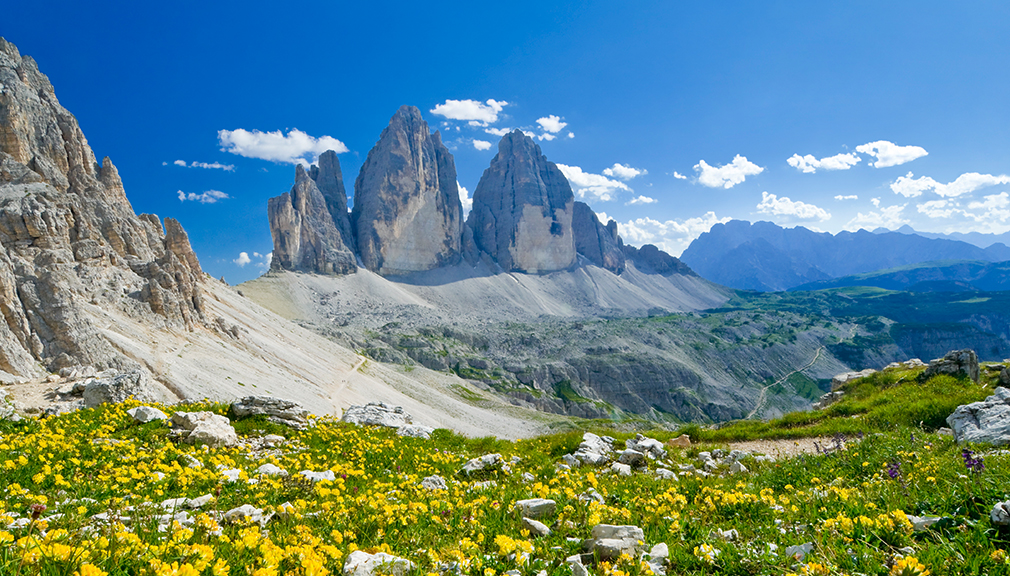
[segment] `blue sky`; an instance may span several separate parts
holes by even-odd
[[[297,157],[308,161],[324,145],[347,148],[339,155],[349,196],[362,161],[393,113],[403,103],[417,106],[454,152],[460,184],[471,193],[496,150],[499,130],[519,127],[534,135],[548,158],[562,166],[578,194],[598,212],[617,220],[629,244],[655,243],[677,255],[714,222],[730,218],[771,221],[828,231],[908,224],[925,231],[1010,231],[1010,45],[1010,5],[1005,2],[553,2],[473,3],[321,2],[280,9],[276,3],[84,3],[16,0],[4,8],[0,34],[36,60],[54,84],[61,103],[76,115],[97,156],[113,158],[135,209],[181,220],[206,271],[235,283],[258,276],[271,246],[265,201],[291,188]]]

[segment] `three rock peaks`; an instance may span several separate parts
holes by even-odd
[[[502,137],[496,154],[474,190],[472,211],[464,222],[453,156],[443,144],[439,132],[432,132],[416,107],[402,106],[393,116],[364,163],[354,185],[354,203],[350,213],[337,155],[329,150],[308,172],[299,165],[293,190],[269,201],[269,218],[274,243],[273,268],[324,274],[353,274],[359,265],[384,276],[424,271],[465,262],[472,265],[482,260],[492,262],[505,272],[546,273],[590,263],[620,275],[628,257],[639,260],[639,250],[623,245],[614,222],[603,225],[589,206],[576,201],[568,181],[555,164],[547,160],[534,140],[518,129]],[[654,266],[655,254],[643,266],[656,273],[691,273],[684,266]],[[676,259],[657,250],[661,256],[680,264]]]

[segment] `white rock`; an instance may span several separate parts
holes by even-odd
[[[550,528],[544,524],[534,519],[526,517],[521,518],[522,527],[529,531],[531,536],[539,536],[543,537],[550,536],[551,532]]]
[[[422,487],[429,490],[446,490],[447,486],[446,481],[440,475],[433,475],[423,479],[421,483]]]
[[[730,472],[734,474],[739,473],[747,473],[748,469],[742,463],[738,461],[734,461],[730,466]]]
[[[677,474],[670,470],[663,468],[657,468],[656,471],[656,475],[662,479],[671,480],[679,480]]]
[[[556,501],[549,499],[536,498],[532,499],[519,500],[515,504],[515,509],[521,512],[522,515],[533,519],[539,519],[554,514],[556,507]]]
[[[207,411],[199,412],[178,412],[174,413],[171,420],[173,424],[183,430],[186,442],[193,444],[203,444],[211,447],[232,446],[238,443],[238,437],[234,428],[226,417]]]
[[[655,439],[647,437],[641,434],[637,434],[635,438],[630,440],[626,441],[626,448],[635,450],[655,459],[663,459],[667,457],[667,452],[664,447],[663,443]]]
[[[372,576],[377,572],[383,575],[396,576],[401,576],[414,569],[414,564],[408,560],[384,553],[369,554],[359,549],[349,554],[343,568],[343,575],[348,576]]]
[[[528,472],[524,472],[522,475],[524,482],[532,482],[536,480],[536,478],[532,473]]]
[[[139,406],[131,409],[127,410],[127,414],[132,417],[135,422],[140,423],[148,423],[156,420],[161,421],[167,420],[168,416],[159,409],[147,406]]]
[[[632,471],[631,466],[617,462],[614,462],[611,467],[612,471],[622,476],[632,476]]]
[[[405,425],[412,424],[412,417],[404,411],[402,407],[389,405],[382,402],[373,402],[362,406],[351,406],[344,413],[340,421],[360,425],[372,425],[395,428],[399,428]]]
[[[941,517],[931,516],[917,517],[919,516],[908,515],[907,517],[912,524],[914,531],[924,531],[934,524],[942,519]]]
[[[257,468],[256,473],[265,476],[277,476],[286,477],[290,474],[285,470],[274,464],[270,463],[266,463]]]
[[[203,468],[203,463],[199,460],[192,456],[188,454],[184,454],[179,457],[180,462],[189,468]]]
[[[264,511],[249,504],[245,504],[236,508],[231,509],[223,515],[223,521],[232,522],[243,520],[265,524],[273,514],[264,515]]]
[[[625,464],[634,467],[641,467],[647,465],[645,455],[641,452],[629,448],[620,453],[618,460],[621,464]]]
[[[786,555],[794,558],[798,561],[802,562],[806,556],[808,554],[813,550],[814,546],[812,542],[809,542],[799,545],[788,546],[785,551]]]
[[[397,433],[399,436],[403,436],[424,439],[430,439],[430,435],[434,430],[434,428],[422,425],[410,424],[402,426],[397,429]]]
[[[197,509],[201,508],[213,500],[214,496],[211,494],[206,494],[196,498],[186,500],[186,506],[191,509]]]
[[[226,468],[221,470],[221,474],[230,482],[235,482],[239,480],[242,471],[239,469],[228,469]]]
[[[566,558],[566,563],[572,568],[572,576],[589,576],[588,570],[586,568],[583,564],[581,559],[581,555],[576,554]]]
[[[185,497],[178,498],[174,498],[165,500],[161,503],[161,507],[167,510],[171,510],[178,509],[185,507],[189,501],[189,499]]]
[[[589,432],[584,433],[582,442],[573,456],[581,462],[591,465],[602,465],[609,461],[610,457],[613,452],[613,439],[608,437],[601,437]]]
[[[1010,389],[1002,387],[997,387],[992,395],[982,401],[959,406],[946,420],[948,425],[953,429],[954,437],[958,442],[987,443],[998,445],[1010,444]]]
[[[871,375],[877,372],[875,369],[866,369],[858,372],[850,372],[841,374],[834,376],[831,382],[831,391],[837,391],[847,383],[853,380]]]
[[[735,529],[730,529],[726,530],[715,529],[713,532],[713,536],[722,540],[727,541],[736,541],[739,537],[739,532]]]
[[[593,527],[590,538],[584,544],[585,551],[597,554],[602,560],[613,560],[625,553],[635,558],[644,540],[644,532],[638,526],[622,525],[609,525],[601,524]]]
[[[995,505],[992,510],[990,516],[992,523],[998,526],[1006,526],[1010,525],[1010,501],[1003,501],[1005,502],[1000,502]]]
[[[313,482],[316,482],[326,480],[331,482],[336,480],[335,474],[332,470],[318,471],[303,470],[299,472],[299,475]]]
[[[502,467],[504,463],[502,456],[496,452],[472,459],[465,463],[460,472],[470,475],[477,472],[490,471]]]

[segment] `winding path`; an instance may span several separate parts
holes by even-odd
[[[812,366],[818,359],[825,346],[821,346],[817,350],[812,360],[802,367],[787,374],[778,380],[762,388],[758,401],[755,407],[746,417],[746,419],[750,419],[754,417],[763,406],[766,399],[768,389],[785,381],[794,374],[801,372]]]

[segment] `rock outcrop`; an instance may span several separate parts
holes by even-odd
[[[1010,444],[1010,389],[1002,387],[997,387],[992,395],[982,401],[959,406],[946,420],[948,425],[953,431],[955,439],[959,442],[982,443],[988,443],[996,445],[1003,445]]]
[[[295,183],[291,191],[268,200],[268,214],[274,246],[271,268],[327,274],[349,274],[357,270],[353,238],[347,213],[347,202],[335,152],[329,151],[320,156],[319,166],[312,166],[309,173],[300,165],[296,167]]]
[[[941,358],[932,360],[922,375],[922,380],[927,380],[935,375],[965,376],[978,384],[980,376],[980,368],[976,352],[970,349],[950,351]]]
[[[368,155],[355,182],[355,193],[351,218],[356,234],[358,252],[365,267],[382,275],[391,275],[427,270],[460,262],[463,231],[462,206],[460,201],[453,157],[442,143],[439,132],[432,133],[416,107],[403,106],[395,114]]]
[[[467,223],[472,229],[476,245],[494,259],[504,270],[512,272],[539,273],[566,269],[576,262],[576,248],[573,227],[574,197],[568,181],[554,163],[548,161],[534,141],[517,129],[503,137],[489,168],[485,170],[474,192],[473,205]]]
[[[648,244],[644,245],[640,248],[624,245],[621,241],[621,247],[626,259],[632,261],[637,269],[646,273],[667,276],[676,274],[690,276],[698,276],[693,270],[679,259],[661,250],[654,245]]]
[[[606,226],[601,223],[595,213],[587,204],[580,202],[574,202],[573,222],[572,224],[576,251],[598,267],[604,268],[616,274],[623,272],[626,258],[619,243],[618,229],[616,221],[610,220]]]
[[[40,365],[52,371],[77,364],[131,371],[140,366],[108,341],[86,313],[88,305],[112,309],[152,326],[191,328],[205,321],[200,283],[203,273],[181,226],[176,221],[145,214],[137,217],[127,198],[117,169],[107,157],[99,164],[73,115],[59,104],[52,85],[30,57],[22,57],[15,46],[0,38],[0,314],[0,381],[38,375]]]

